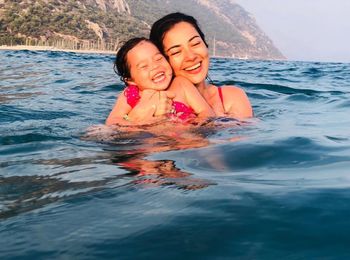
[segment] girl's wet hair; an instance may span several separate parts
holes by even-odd
[[[194,17],[178,12],[174,12],[176,13],[171,13],[161,18],[155,22],[152,26],[150,33],[150,39],[158,48],[164,55],[166,55],[164,51],[163,40],[165,36],[165,34],[177,24],[181,22],[186,22],[190,24],[196,29],[206,46],[208,47],[208,45],[205,39],[205,35],[204,34],[200,28],[197,21]]]
[[[128,39],[130,40],[126,41],[118,51],[116,55],[116,59],[115,60],[113,70],[114,68],[115,73],[119,75],[121,80],[125,83],[128,78],[129,80],[131,76],[130,73],[130,68],[127,60],[127,56],[128,52],[141,42],[144,41],[151,42],[150,40],[144,37],[135,37],[137,38]]]

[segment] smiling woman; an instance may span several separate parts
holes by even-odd
[[[151,29],[150,40],[154,42],[167,58],[176,76],[182,76],[194,84],[207,102],[212,108],[217,116],[229,116],[237,118],[242,118],[251,117],[253,113],[249,99],[243,90],[235,86],[227,86],[217,87],[211,84],[207,84],[205,80],[207,76],[209,68],[209,62],[208,45],[205,40],[205,36],[198,25],[197,21],[191,16],[186,15],[182,13],[172,13],[165,16],[154,23]]]
[[[188,23],[184,22],[181,22],[173,26],[172,30],[164,35],[163,44],[163,48],[166,55],[169,59],[169,61],[176,75],[180,75],[185,77],[195,84],[200,84],[206,76],[209,68],[209,55],[207,46],[199,35],[195,28]]]

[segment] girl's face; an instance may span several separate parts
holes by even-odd
[[[166,31],[163,41],[164,51],[169,58],[169,62],[176,76],[182,76],[188,79],[195,85],[204,82],[205,79],[208,73],[209,65],[209,58],[208,49],[196,29],[190,24],[186,22],[181,22],[173,26],[167,33]]]
[[[147,41],[142,41],[133,48],[128,52],[126,56],[130,71],[131,78],[127,80],[127,84],[133,84],[137,85],[140,90],[148,89],[159,90],[163,90],[167,89],[172,79],[172,70],[169,64],[165,58],[159,51],[155,45]]]

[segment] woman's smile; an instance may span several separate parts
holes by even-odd
[[[184,68],[184,70],[192,74],[195,74],[200,72],[201,70],[201,62],[200,62],[196,63],[196,64],[189,67]]]

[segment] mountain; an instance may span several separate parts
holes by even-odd
[[[7,44],[56,45],[61,43],[61,47],[72,48],[94,48],[114,50],[118,48],[121,42],[131,37],[140,36],[148,36],[150,27],[154,21],[170,12],[179,11],[192,15],[198,20],[204,32],[212,54],[217,56],[259,59],[283,59],[285,58],[258,26],[254,18],[233,0],[178,0],[174,1],[166,0],[81,0],[77,1],[69,0],[0,0],[0,45]]]

